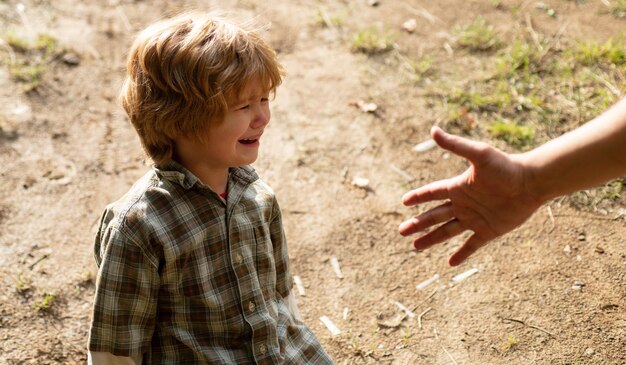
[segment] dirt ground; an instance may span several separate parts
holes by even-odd
[[[457,174],[466,167],[465,161],[435,148],[419,154],[412,146],[428,138],[428,129],[440,119],[439,112],[424,92],[429,83],[447,80],[462,82],[484,71],[481,57],[470,57],[449,43],[450,30],[481,15],[506,36],[523,30],[524,20],[531,16],[536,32],[552,33],[564,28],[563,39],[606,39],[625,30],[626,20],[608,15],[602,1],[551,1],[558,17],[549,17],[535,1],[378,1],[316,1],[288,0],[276,2],[253,1],[43,0],[0,0],[0,25],[3,35],[10,31],[28,40],[47,33],[58,40],[58,50],[45,64],[40,83],[29,92],[10,73],[9,61],[23,55],[4,41],[0,45],[0,183],[0,364],[74,364],[86,362],[86,344],[96,271],[92,250],[95,225],[105,205],[119,197],[148,169],[137,139],[115,99],[124,73],[125,54],[136,31],[165,14],[193,8],[223,7],[244,15],[256,15],[262,23],[272,22],[266,37],[278,51],[288,75],[272,105],[273,116],[255,167],[276,192],[282,206],[293,274],[301,277],[306,293],[296,295],[303,316],[338,364],[626,364],[626,228],[623,205],[609,202],[600,209],[575,209],[568,199],[558,199],[543,207],[527,224],[483,249],[461,267],[449,268],[445,260],[462,241],[458,238],[423,253],[411,250],[411,241],[396,234],[399,222],[424,208],[402,208],[400,198],[409,188]],[[351,31],[370,26],[390,30],[401,53],[413,57],[428,54],[434,61],[434,71],[420,82],[408,82],[389,55],[368,55],[351,50]],[[325,315],[342,331],[334,337],[320,320]],[[456,284],[451,278],[475,267],[478,273]],[[413,34],[402,30],[401,24],[414,17],[417,27]],[[441,278],[420,290],[415,287],[436,274]],[[368,178],[367,189],[352,185],[354,178]],[[332,257],[336,257],[344,277],[333,272]],[[376,110],[364,111],[358,103],[376,103]],[[412,310],[414,317],[404,314],[397,302]],[[341,25],[328,13],[342,18]]]

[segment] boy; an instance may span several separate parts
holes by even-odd
[[[127,76],[120,98],[145,150],[154,163],[154,168],[135,184],[126,195],[105,208],[95,242],[95,256],[99,268],[89,343],[89,361],[95,364],[331,364],[331,360],[309,328],[300,321],[291,292],[292,283],[280,211],[273,192],[248,165],[256,160],[261,136],[270,119],[269,98],[282,81],[283,71],[273,50],[254,32],[235,25],[215,15],[186,14],[156,23],[140,33],[130,51]]]

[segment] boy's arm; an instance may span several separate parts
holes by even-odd
[[[96,244],[99,267],[89,341],[89,351],[93,353],[109,353],[118,357],[141,358],[150,345],[156,321],[157,298],[160,282],[157,263],[154,258],[145,254],[144,249],[126,234],[116,228],[106,227],[97,235]]]
[[[270,238],[272,242],[276,276],[276,291],[279,295],[279,299],[286,299],[290,293],[293,285],[293,280],[290,271],[288,251],[287,244],[282,223],[282,215],[278,203],[274,198],[272,213],[272,217],[270,221]]]
[[[88,351],[88,365],[142,365],[142,356],[125,357],[123,356],[116,356],[108,352],[96,352]]]

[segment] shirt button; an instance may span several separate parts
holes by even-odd
[[[250,312],[254,312],[256,308],[256,306],[254,302],[252,301],[250,301],[248,305],[248,308]]]
[[[267,351],[267,349],[265,345],[263,344],[262,343],[259,347],[259,351],[263,356]]]
[[[235,259],[237,265],[241,265],[243,262],[243,256],[240,254],[236,254]]]

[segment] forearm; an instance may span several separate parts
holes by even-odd
[[[138,356],[129,357],[123,356],[116,356],[108,352],[96,352],[88,351],[88,365],[142,365],[142,357]]]
[[[584,125],[518,157],[529,173],[527,180],[527,191],[542,201],[583,189],[591,187],[626,174],[626,97],[601,115]]]

